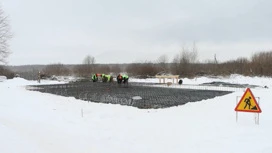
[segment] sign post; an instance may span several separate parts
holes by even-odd
[[[255,114],[255,124],[259,124],[259,113],[261,113],[262,112],[260,106],[259,108],[259,104],[256,100],[253,94],[250,89],[251,88],[247,88],[244,94],[238,103],[235,109],[236,113],[236,123],[238,120],[238,114],[239,110],[241,112],[248,112],[257,113],[257,117]],[[258,99],[259,100],[260,100],[259,96]],[[238,96],[236,99],[237,100]]]

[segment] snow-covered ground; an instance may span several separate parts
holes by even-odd
[[[260,124],[255,126],[253,113],[239,113],[239,119],[236,124],[236,114],[234,110],[236,103],[236,96],[243,96],[243,91],[237,91],[231,94],[199,102],[192,103],[188,103],[182,106],[162,109],[143,110],[126,106],[94,103],[90,103],[70,97],[69,98],[60,96],[26,90],[24,85],[37,84],[39,83],[17,78],[0,82],[0,153],[272,153],[272,112],[270,108],[272,108],[272,78],[250,77],[245,77],[237,75],[233,75],[229,77],[213,78],[208,78],[204,77],[192,79],[183,79],[185,84],[197,84],[215,81],[223,81],[233,83],[243,83],[269,87],[268,89],[262,88],[251,89],[253,93],[256,97],[260,97],[260,105],[262,112],[260,115]],[[63,82],[43,81],[42,84],[59,83]],[[159,80],[136,80],[135,81],[155,82]]]
[[[0,82],[2,82],[8,79],[7,78],[6,76],[1,76],[0,74]]]

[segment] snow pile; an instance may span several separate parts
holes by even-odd
[[[7,78],[6,76],[5,76],[0,76],[0,82],[2,82],[8,79]]]
[[[16,87],[21,86],[34,85],[38,85],[53,84],[62,84],[67,82],[56,81],[52,80],[41,80],[40,83],[37,81],[35,81],[31,80],[33,81],[26,80],[22,78],[21,78],[17,77],[19,78],[10,79],[6,80],[3,84],[3,85],[8,86],[18,86]]]
[[[187,82],[189,84],[193,84],[193,82],[201,84],[203,83],[215,81],[222,82],[226,82],[236,84],[247,84],[259,86],[265,87],[264,86],[272,87],[272,78],[264,77],[252,77],[244,76],[236,74],[233,74],[233,75],[222,77],[224,76],[221,76],[213,78],[203,77],[195,78],[194,82],[189,79],[185,79],[184,83],[185,82]]]

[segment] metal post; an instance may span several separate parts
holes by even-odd
[[[259,125],[259,114],[261,113],[257,113],[257,116],[255,118],[255,124]],[[257,100],[258,98],[257,104],[258,102],[259,107],[260,105],[260,97],[256,97]]]
[[[238,112],[236,110],[236,122],[238,122]],[[238,100],[239,96],[236,96],[236,107],[238,103]]]
[[[236,122],[238,122],[238,112],[236,110]]]
[[[258,118],[257,123],[258,126],[259,124],[259,114],[261,113],[258,113],[257,120]]]
[[[38,73],[38,83],[40,83],[41,77],[40,70]]]

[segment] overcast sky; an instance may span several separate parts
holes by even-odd
[[[251,57],[255,52],[272,50],[272,15],[272,0],[132,0],[16,0],[0,0],[5,13],[9,16],[10,22],[14,36],[10,43],[12,54],[8,57],[9,65],[40,64],[50,64],[54,63],[73,64],[77,64],[82,63],[83,59],[88,55],[93,55],[96,59],[97,63],[127,63],[144,61],[157,59],[160,55],[167,54],[170,60],[184,48],[192,48],[193,42],[196,42],[196,46],[198,50],[198,57],[199,61],[213,60],[215,53],[219,61],[224,61],[241,57]]]

